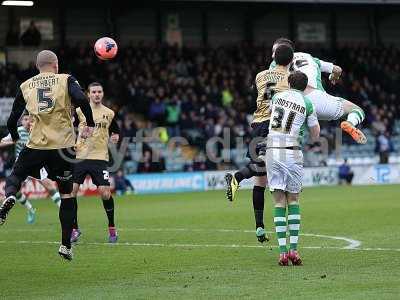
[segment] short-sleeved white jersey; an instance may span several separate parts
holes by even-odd
[[[305,126],[312,127],[318,125],[317,115],[312,102],[299,91],[291,89],[286,91],[275,94],[272,99],[271,116],[269,131],[267,142],[267,147],[277,147],[281,148],[295,146],[299,145],[304,132]]]

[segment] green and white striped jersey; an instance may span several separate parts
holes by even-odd
[[[15,144],[15,156],[17,159],[20,153],[27,143],[28,143],[30,134],[29,131],[22,126],[19,126],[17,130],[19,135],[19,139]],[[9,134],[0,141],[4,142],[8,142],[12,141],[11,135]]]
[[[29,131],[22,126],[20,126],[19,128],[18,126],[19,140],[16,142],[15,147],[15,156],[18,157],[20,153],[27,143],[28,143],[30,135]]]

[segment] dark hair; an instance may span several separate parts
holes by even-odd
[[[88,87],[89,92],[90,90],[90,88],[93,87],[99,86],[103,88],[103,86],[98,82],[93,82],[89,84]]]
[[[291,73],[288,78],[288,81],[290,88],[299,90],[300,91],[304,91],[308,84],[308,79],[307,75],[299,71],[294,71],[296,72]]]
[[[293,58],[294,52],[293,48],[287,44],[281,44],[275,49],[274,59],[277,65],[287,66],[288,65],[292,62]]]
[[[279,38],[275,40],[273,45],[280,44],[284,44],[288,45],[294,49],[295,49],[295,47],[294,42],[289,39],[281,37],[282,38]]]

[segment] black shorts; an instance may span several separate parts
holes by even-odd
[[[264,142],[269,132],[269,121],[263,121],[265,122],[255,123],[251,124],[252,129],[251,134],[251,140],[248,146],[248,148],[247,157],[251,159],[253,161],[255,161],[262,150],[265,152],[265,148],[266,146]]]
[[[71,148],[59,149],[51,150],[33,149],[25,147],[20,153],[14,165],[12,174],[18,177],[22,181],[26,179],[29,176],[40,179],[40,169],[45,168],[48,173],[48,178],[59,183],[61,182],[66,183],[72,183],[73,160],[75,159],[75,151]]]
[[[107,161],[99,160],[92,160],[88,159],[79,162],[74,166],[73,179],[74,183],[81,184],[83,183],[87,175],[90,175],[93,183],[97,186],[109,186],[110,184],[109,180],[108,163]]]
[[[31,177],[38,180],[42,180],[46,178],[48,178],[49,171],[47,171],[49,170],[45,167],[35,170],[33,170],[30,175],[30,177]],[[42,169],[43,169],[47,172],[47,176],[44,178],[43,179],[42,173]]]

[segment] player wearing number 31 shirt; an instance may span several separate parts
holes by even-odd
[[[284,266],[288,265],[289,259],[293,265],[301,265],[302,263],[297,247],[300,227],[300,219],[299,196],[302,188],[303,170],[303,157],[301,149],[301,141],[305,127],[308,127],[311,138],[315,141],[319,136],[320,129],[315,109],[310,99],[305,96],[303,92],[307,86],[307,75],[298,71],[296,71],[289,76],[288,80],[290,89],[286,91],[275,94],[272,99],[271,108],[271,118],[268,137],[267,138],[266,163],[269,188],[272,193],[275,202],[274,215],[275,230],[277,235],[280,252],[279,264]],[[288,227],[290,235],[290,245],[289,252],[286,246],[286,240],[287,238],[286,231]]]
[[[117,233],[114,222],[114,201],[110,189],[108,166],[109,159],[108,144],[111,137],[111,143],[118,143],[119,139],[119,128],[114,118],[114,112],[110,109],[102,104],[104,94],[102,84],[95,82],[89,85],[88,90],[88,94],[95,124],[95,129],[92,136],[88,138],[84,138],[79,135],[76,147],[76,157],[80,162],[75,164],[73,178],[74,183],[73,194],[76,197],[80,186],[84,181],[87,175],[90,175],[93,182],[97,187],[102,199],[104,208],[108,219],[109,242],[113,243],[117,242]],[[78,222],[76,217],[73,227],[71,242],[77,242],[81,233],[78,227]],[[77,109],[77,121],[79,121],[79,132],[86,126],[86,119],[81,110]]]

